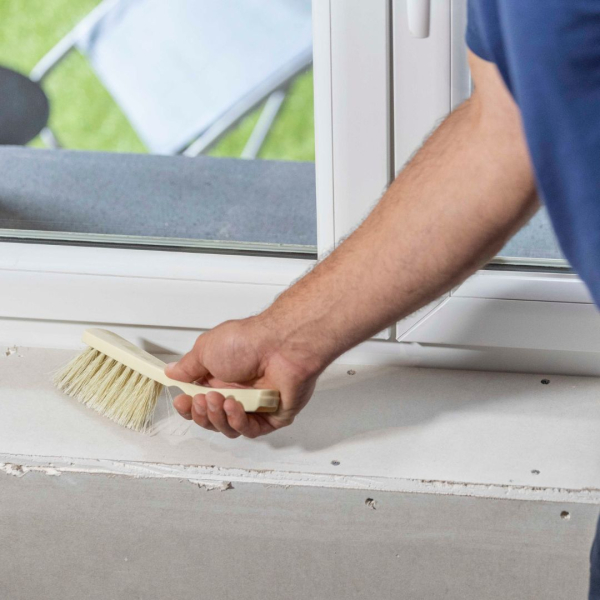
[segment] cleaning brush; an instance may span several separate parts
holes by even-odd
[[[110,331],[95,328],[84,331],[82,340],[88,347],[55,375],[52,381],[59,389],[122,426],[138,431],[148,430],[160,394],[164,386],[177,387],[189,396],[215,391],[240,402],[246,412],[275,412],[279,406],[279,391],[263,389],[218,389],[172,380],[164,374],[164,362]]]

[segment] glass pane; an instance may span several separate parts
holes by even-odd
[[[104,0],[53,0],[0,0],[0,88],[6,101],[0,107],[0,163],[4,175],[0,184],[0,237],[67,240],[95,243],[142,244],[310,254],[316,253],[316,207],[315,194],[311,0],[274,0],[262,3],[251,0]]]
[[[555,235],[549,217],[544,207],[503,247],[495,262],[502,264],[541,266],[549,266],[559,268],[568,268],[569,266],[563,255]]]

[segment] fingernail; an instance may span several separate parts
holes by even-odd
[[[204,406],[199,402],[195,402],[194,405],[196,412],[201,415],[205,415],[206,414],[206,410]]]
[[[168,369],[170,369],[174,367],[178,364],[177,362],[174,362],[167,364],[165,368]]]
[[[206,400],[208,407],[208,408],[211,412],[212,411],[216,410],[216,404],[212,401],[208,399],[208,396]]]
[[[229,415],[233,412],[230,406],[228,405],[224,405],[224,409],[225,413]]]

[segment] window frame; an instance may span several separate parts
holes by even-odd
[[[436,363],[433,349],[428,355],[427,348],[526,348],[543,352],[577,351],[584,352],[600,352],[600,346],[589,333],[596,330],[596,318],[593,302],[583,282],[565,267],[564,261],[529,261],[531,266],[521,267],[501,259],[497,259],[453,290],[396,325],[396,340],[408,344],[420,344],[419,360],[441,365],[448,363],[445,359]],[[394,48],[393,52],[395,153],[396,169],[400,170],[431,129],[470,94],[470,82],[464,38],[467,15],[467,0],[448,0],[431,3],[431,24],[429,37],[422,39],[412,36],[409,31],[405,0],[393,0],[394,14]],[[461,362],[467,367],[477,365],[478,357],[472,357]],[[478,331],[466,325],[468,321],[477,322]],[[570,358],[564,361],[566,371],[572,368]],[[567,331],[560,325],[569,321],[572,329]],[[520,371],[523,365],[504,361]]]
[[[314,265],[316,261],[302,258],[283,258],[268,254],[252,256],[203,252],[171,252],[161,249],[77,246],[43,240],[38,242],[0,241],[0,288],[11,292],[0,296],[0,322],[25,324],[34,321],[57,324],[90,323],[139,328],[146,331],[156,328],[206,330],[225,320],[245,317],[267,307],[274,298]],[[315,97],[318,253],[324,256],[341,237],[335,232],[346,215],[346,200],[341,198],[353,188],[342,174],[352,161],[354,181],[371,182],[372,202],[376,200],[389,180],[387,170],[382,180],[377,150],[380,139],[388,136],[390,111],[384,111],[374,128],[364,128],[358,147],[353,153],[334,152],[347,142],[346,128],[356,106],[346,106],[340,87],[348,83],[360,90],[360,76],[375,70],[378,80],[371,90],[361,90],[361,105],[388,106],[388,38],[381,38],[381,27],[387,18],[388,0],[378,0],[376,9],[371,11],[358,0],[351,0],[347,10],[342,0],[313,2],[315,87],[319,90]],[[359,68],[351,72],[348,78],[333,76],[332,63],[339,69],[349,68],[344,52],[354,45],[345,27],[360,31],[365,56]],[[20,344],[28,335],[18,336],[19,328],[5,326],[6,338],[0,334],[0,342]],[[376,337],[389,339],[391,332],[386,330]],[[374,44],[378,51],[366,51]],[[364,164],[360,156],[371,157]]]

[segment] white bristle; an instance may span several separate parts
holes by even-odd
[[[150,379],[92,348],[87,348],[54,376],[53,381],[58,388],[87,406],[123,426],[138,431],[145,431],[150,424],[158,398],[163,388],[161,384]]]

